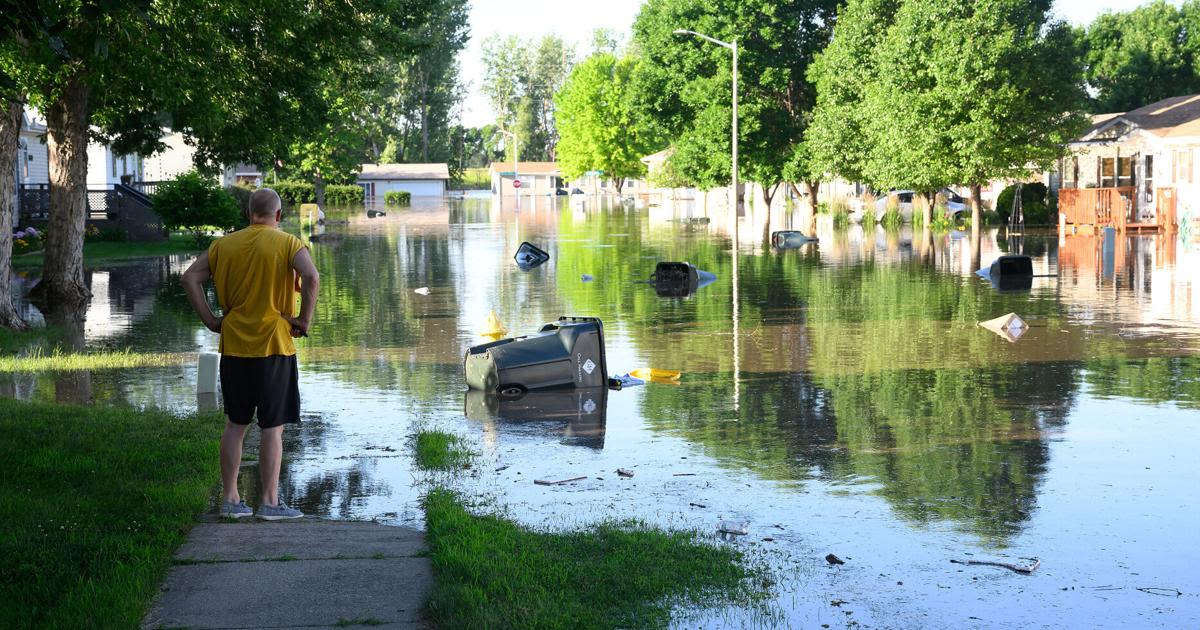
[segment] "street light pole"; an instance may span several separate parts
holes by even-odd
[[[730,42],[725,42],[697,32],[685,29],[676,29],[674,33],[680,35],[692,35],[731,50],[732,54],[732,138],[731,205],[733,216],[732,279],[733,361],[733,403],[735,414],[740,414],[740,347],[739,252],[739,238],[738,143],[738,49],[736,37]]]
[[[736,37],[730,43],[693,31],[685,29],[677,29],[673,32],[678,35],[691,35],[731,50],[732,54],[732,159],[731,182],[731,207],[733,211],[733,247],[736,258],[739,242],[739,224],[738,217],[739,203],[738,152],[739,137],[738,130],[738,49]]]

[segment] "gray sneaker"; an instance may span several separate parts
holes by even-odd
[[[296,509],[289,507],[281,501],[277,506],[271,506],[264,504],[260,506],[256,515],[259,519],[271,521],[278,520],[293,519],[302,517],[303,513]]]
[[[244,501],[240,501],[237,503],[227,502],[223,502],[219,512],[221,517],[235,518],[240,518],[245,516],[249,516],[253,514],[253,510],[246,505]]]

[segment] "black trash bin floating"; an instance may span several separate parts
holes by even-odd
[[[686,297],[696,292],[699,285],[699,277],[697,269],[688,262],[658,262],[651,277],[651,281],[655,288],[656,294],[661,297]]]
[[[1016,291],[1024,291],[1032,289],[1033,269],[1031,257],[1022,255],[1003,255],[996,259],[989,268],[989,280],[993,287],[1001,292]]]
[[[497,392],[503,395],[516,396],[530,390],[558,388],[608,387],[608,377],[604,351],[603,328],[601,319],[589,317],[560,317],[557,321],[545,324],[537,333],[521,337],[504,339],[468,348],[464,360],[465,378],[470,389]]]

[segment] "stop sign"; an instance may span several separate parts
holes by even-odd
[[[520,188],[521,186],[521,181],[518,179],[514,179],[513,183],[513,187],[516,188]]]

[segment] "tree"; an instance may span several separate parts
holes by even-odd
[[[210,227],[226,230],[235,228],[243,219],[237,202],[231,194],[227,192],[211,179],[193,171],[183,174],[159,187],[152,197],[153,208],[168,229],[185,229],[190,232],[197,247],[206,247],[213,241],[208,231]]]
[[[1061,22],[1049,18],[1050,0],[989,0],[985,2],[934,0],[904,0],[896,12],[895,21],[875,51],[878,77],[865,88],[863,111],[867,113],[866,136],[871,141],[866,173],[870,181],[884,188],[909,187],[926,193],[923,222],[930,226],[935,191],[944,186],[962,183],[972,186],[973,225],[980,223],[979,186],[991,178],[1020,176],[1047,165],[1062,152],[1062,146],[1082,130],[1083,93],[1071,31]]]
[[[13,240],[13,229],[15,225],[15,209],[14,200],[16,193],[15,161],[17,157],[16,145],[19,140],[19,134],[23,119],[24,104],[15,98],[9,99],[2,98],[4,92],[0,92],[0,105],[4,106],[0,113],[0,327],[12,329],[22,329],[27,326],[14,307],[11,297],[10,275]],[[8,147],[14,147],[13,151],[7,151]]]
[[[50,155],[51,203],[44,271],[35,292],[48,301],[79,303],[88,297],[82,270],[82,246],[86,207],[87,142],[92,135],[111,141],[115,151],[148,154],[159,148],[162,124],[169,123],[197,147],[197,158],[206,168],[237,161],[274,162],[300,139],[322,132],[339,111],[325,86],[331,72],[343,77],[363,76],[379,57],[418,50],[412,30],[426,20],[425,4],[416,0],[338,0],[317,4],[294,0],[246,0],[222,6],[178,0],[116,0],[103,3],[41,3],[26,7],[32,18],[4,22],[8,35],[0,43],[0,73],[13,78],[17,88],[46,114]]]
[[[1200,20],[1200,4],[1194,1],[1186,2],[1178,8],[1162,0],[1156,0],[1127,12],[1100,14],[1081,34],[1086,50],[1084,56],[1086,81],[1095,93],[1090,106],[1093,112],[1125,112],[1168,97],[1200,92]]]
[[[739,131],[740,175],[761,185],[768,205],[783,181],[784,169],[804,135],[817,93],[805,74],[814,57],[827,43],[834,23],[836,2],[832,0],[749,1],[651,0],[645,4],[634,23],[634,43],[643,59],[636,84],[638,104],[652,114],[667,136],[675,139],[671,162],[680,174],[705,189],[728,183],[730,176],[731,146],[730,51],[694,38],[683,38],[673,32],[678,28],[688,28],[728,42],[736,37],[739,48]]]
[[[619,195],[625,179],[643,174],[645,170],[640,158],[651,150],[652,144],[635,124],[629,94],[630,78],[637,60],[630,57],[618,59],[614,54],[605,52],[592,55],[575,67],[555,99],[559,134],[558,153],[560,169],[567,178],[574,179],[589,171],[601,171],[614,183]]]
[[[574,49],[557,36],[548,35],[537,41],[526,41],[514,36],[503,38],[493,35],[483,42],[485,72],[481,89],[489,99],[499,127],[518,134],[523,159],[555,161],[558,136],[554,108],[554,95],[564,83],[574,63]]]

